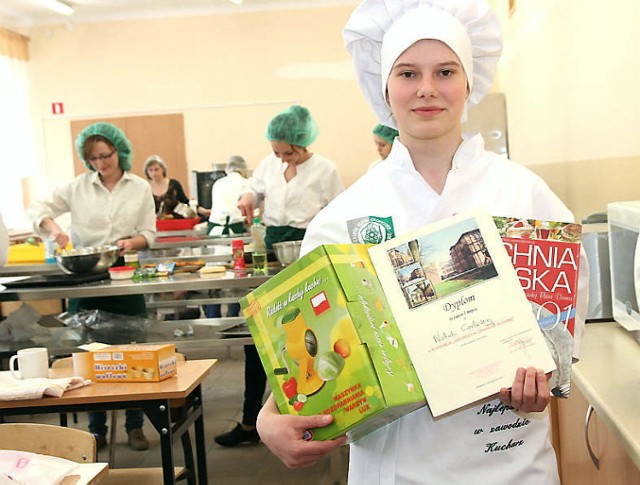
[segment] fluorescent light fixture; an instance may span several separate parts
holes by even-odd
[[[47,8],[56,12],[60,14],[68,16],[73,15],[74,11],[72,6],[60,0],[40,0],[41,4]]]
[[[236,5],[240,5],[244,3],[242,2],[245,0],[230,0],[231,2],[232,3]]]

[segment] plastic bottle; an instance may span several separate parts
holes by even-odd
[[[266,227],[261,223],[260,218],[255,217],[251,227],[252,243],[253,248],[252,253],[252,258],[253,274],[268,274],[268,265],[265,241],[266,231]]]
[[[44,240],[45,256],[45,263],[49,264],[56,263],[55,255],[56,247],[56,242],[53,237],[49,237]]]

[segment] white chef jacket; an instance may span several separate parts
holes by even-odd
[[[1,213],[0,214],[0,266],[4,266],[8,260],[9,246],[9,237],[8,232],[3,220]]]
[[[33,223],[33,228],[37,235],[48,236],[39,226],[46,217],[55,218],[67,212],[71,215],[70,237],[74,247],[98,246],[112,244],[121,239],[142,235],[150,245],[155,240],[156,234],[154,201],[149,183],[126,170],[111,192],[102,183],[97,172],[89,172],[78,176],[66,185],[55,189],[49,199],[32,203],[27,212]]]
[[[209,222],[221,225],[225,224],[227,216],[230,216],[229,224],[241,222],[245,219],[241,212],[237,207],[239,196],[247,190],[249,181],[238,172],[232,172],[222,178],[216,180],[212,187],[211,199],[212,201],[211,213],[209,218]]]
[[[301,229],[306,228],[313,217],[337,195],[344,189],[336,166],[332,161],[318,154],[313,154],[310,159],[301,164],[296,166],[297,173],[295,177],[288,182],[284,179],[284,173],[288,165],[271,153],[258,165],[249,181],[249,189],[253,194],[257,206],[260,200],[264,199],[264,208],[263,223],[267,226],[289,226]]]
[[[433,419],[428,407],[417,410],[351,444],[349,478],[349,485],[396,484],[490,484],[546,485],[559,483],[556,458],[549,439],[550,427],[548,411],[540,413],[523,413],[507,408],[496,398],[437,420]],[[373,232],[362,230],[369,224],[378,225],[374,233],[388,238],[477,206],[485,206],[492,215],[572,222],[573,216],[560,200],[537,175],[499,155],[485,151],[482,137],[478,134],[466,137],[455,155],[442,194],[436,193],[415,170],[407,148],[397,139],[388,158],[357,181],[317,215],[308,227],[301,252],[305,253],[324,243],[362,243],[361,236]],[[579,307],[575,330],[578,342],[585,322]],[[586,276],[580,275],[582,291],[586,285]]]

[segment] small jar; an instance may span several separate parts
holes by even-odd
[[[244,257],[244,243],[241,239],[233,240],[231,245],[233,258],[233,266],[234,270],[246,270],[246,265]]]
[[[134,268],[139,268],[139,257],[138,252],[130,252],[124,254],[124,258],[125,264],[126,266],[130,266]]]

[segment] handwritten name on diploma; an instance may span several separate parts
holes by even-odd
[[[464,336],[494,325],[493,319],[481,319],[462,323],[459,328],[446,330],[442,330],[438,329],[433,335],[433,341],[436,343],[442,343],[453,339],[459,336]]]

